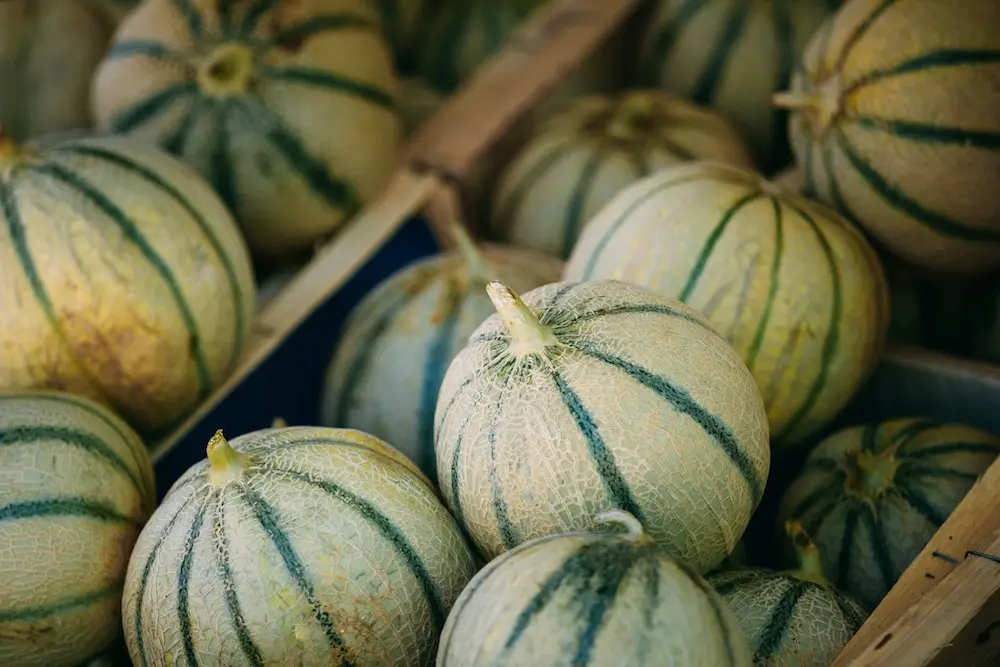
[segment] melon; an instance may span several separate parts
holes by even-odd
[[[462,593],[448,617],[437,656],[437,667],[498,667],[502,665],[590,666],[643,667],[748,667],[752,664],[748,646],[731,611],[701,576],[656,547],[634,516],[620,510],[610,510],[595,517],[599,529],[605,524],[622,524],[627,532],[583,531],[531,540],[493,560],[475,576]]]
[[[263,262],[281,259],[309,247],[334,232],[382,191],[391,174],[402,133],[396,102],[396,77],[377,13],[367,0],[305,0],[300,2],[210,3],[189,4],[160,0],[146,0],[126,17],[94,78],[92,99],[95,119],[100,129],[160,146],[193,166],[209,181],[239,221],[254,255]]]
[[[980,273],[1000,266],[1000,199],[994,194],[1000,174],[1000,96],[995,94],[1000,75],[1000,5],[994,0],[968,0],[955,5],[934,0],[887,2],[879,0],[851,0],[812,38],[788,92],[775,96],[778,106],[793,110],[788,129],[796,156],[815,195],[870,231],[890,252],[915,265],[948,273]]]
[[[217,195],[193,170],[161,151],[118,137],[67,140],[40,147],[18,146],[0,135],[0,310],[7,317],[0,331],[0,391],[50,388],[85,395],[112,407],[147,437],[181,420],[232,372],[249,333],[255,289],[248,251],[236,225]]]
[[[623,188],[663,167],[700,158],[723,161],[753,169],[753,162],[741,138],[726,118],[667,93],[631,89],[618,94],[592,94],[570,102],[566,109],[541,126],[503,173],[492,200],[491,235],[495,239],[567,258],[584,224]]]
[[[438,638],[453,603],[475,572],[472,553],[455,521],[438,500],[430,483],[413,464],[388,444],[360,431],[292,426],[254,431],[228,442],[219,430],[208,444],[207,459],[195,464],[176,481],[139,537],[128,567],[122,611],[126,643],[134,665],[222,664],[283,665],[424,666],[432,664]]]
[[[755,173],[722,163],[694,162],[666,168],[624,189],[587,225],[566,264],[565,281],[613,279],[636,283],[697,309],[730,342],[754,376],[767,408],[773,445],[780,448],[798,444],[837,415],[872,372],[884,348],[889,313],[888,294],[883,271],[874,251],[858,231],[830,208],[777,188]]]
[[[738,568],[709,575],[707,579],[736,617],[753,653],[753,665],[760,667],[829,667],[869,616],[868,612],[854,599],[831,586],[823,574],[821,560],[816,546],[797,522],[790,522],[786,529],[794,545],[798,558],[796,569],[781,572],[758,568]]]
[[[0,395],[0,574],[0,663],[7,667],[72,667],[103,651],[120,635],[122,590],[130,553],[156,502],[155,482],[149,455],[139,436],[114,414],[89,399],[60,392],[43,391]]]
[[[799,55],[812,35],[832,13],[825,0],[656,0],[639,36],[638,79],[642,85],[659,87],[685,97],[700,105],[716,108],[733,120],[739,130],[750,142],[759,165],[769,171],[787,161],[786,114],[772,106],[772,94],[786,89]]]
[[[359,429],[389,442],[418,465],[432,480],[436,478],[433,429],[435,408],[442,381],[451,359],[463,348],[470,334],[495,310],[484,288],[491,279],[503,280],[522,292],[559,280],[563,263],[537,253],[496,245],[477,249],[459,224],[452,229],[460,251],[440,254],[415,263],[387,278],[361,301],[345,324],[326,374],[321,400],[320,424]]]
[[[822,441],[809,455],[804,468],[783,496],[778,514],[780,525],[789,520],[799,521],[819,547],[823,568],[832,584],[856,598],[868,608],[873,610],[1000,452],[1000,437],[966,425],[936,423],[927,419],[901,418],[840,430]]]
[[[771,463],[766,412],[751,375],[729,344],[695,310],[628,283],[607,280],[582,283],[551,283],[520,296],[497,281],[487,287],[497,311],[479,326],[448,368],[437,401],[434,434],[438,478],[443,498],[485,558],[491,559],[525,541],[552,534],[585,529],[597,513],[609,509],[624,509],[639,519],[652,539],[699,572],[707,571],[734,550],[761,498]]]

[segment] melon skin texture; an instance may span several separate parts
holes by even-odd
[[[821,442],[806,460],[805,467],[783,496],[778,513],[779,525],[790,519],[798,520],[815,541],[822,555],[823,571],[834,586],[858,599],[868,609],[874,609],[967,493],[979,475],[984,472],[1000,452],[1000,438],[968,426],[938,423],[909,417],[840,430]]]
[[[414,264],[388,278],[360,302],[341,333],[325,379],[320,410],[322,425],[360,429],[387,441],[417,464],[434,481],[437,475],[433,431],[435,409],[441,383],[451,361],[464,346],[470,334],[495,311],[485,289],[488,280],[499,279],[521,292],[559,280],[563,263],[534,252],[487,244],[481,253],[475,250],[437,255]]]
[[[64,141],[34,150],[30,145],[19,148],[0,138],[0,311],[9,316],[0,331],[0,391],[55,388],[90,397],[113,408],[146,437],[182,419],[232,372],[248,334],[256,290],[247,247],[221,201],[195,172],[163,152],[120,137]]]
[[[0,575],[0,663],[7,667],[72,667],[101,652],[120,635],[122,588],[130,553],[142,527],[153,511],[156,503],[155,481],[149,455],[139,436],[114,414],[88,399],[64,393],[49,391],[0,395]]]
[[[130,560],[123,603],[123,624],[130,657],[135,665],[255,664],[282,665],[431,666],[439,635],[454,600],[475,572],[472,553],[454,520],[438,500],[429,481],[398,451],[375,437],[353,430],[306,427],[288,427],[251,432],[227,442],[219,431],[208,444],[208,459],[195,464],[175,483],[140,536]]]
[[[729,341],[752,372],[768,410],[772,445],[778,449],[798,444],[834,418],[873,371],[885,345],[890,299],[878,257],[860,233],[831,209],[773,186],[753,172],[720,163],[696,162],[666,168],[621,191],[586,227],[566,264],[565,281],[612,279],[636,283],[697,309]]]
[[[581,532],[551,536],[529,541],[493,560],[469,582],[450,613],[437,655],[436,667],[499,667],[507,665],[544,665],[548,667],[582,667],[611,665],[625,667],[748,667],[752,664],[748,647],[734,616],[708,583],[699,575],[657,548],[641,531],[641,525],[629,515],[629,533]]]
[[[126,16],[93,80],[93,109],[98,128],[158,145],[195,167],[214,187],[238,220],[254,255],[262,261],[282,260],[332,234],[382,191],[391,174],[403,130],[396,106],[397,78],[376,10],[365,0],[309,0],[264,6],[259,3],[198,3],[187,12],[169,0],[147,0]]]
[[[642,86],[653,85],[687,98],[700,105],[717,109],[732,120],[751,144],[757,164],[766,171],[781,167],[787,152],[787,114],[772,105],[772,94],[786,89],[800,54],[812,35],[830,15],[832,11],[825,0],[658,0],[652,5],[650,17],[640,32],[637,77]]]
[[[955,5],[929,0],[889,3],[872,0],[850,0],[812,38],[788,93],[775,96],[775,103],[793,110],[787,130],[811,191],[863,227],[899,258],[926,269],[957,274],[976,274],[1000,267],[1000,201],[995,194],[1000,172],[1000,98],[994,94],[1000,74],[996,53],[1000,52],[1000,6],[993,0],[971,0]]]
[[[763,491],[770,466],[766,413],[751,376],[729,345],[693,310],[639,287],[615,281],[555,283],[527,292],[522,301],[501,285],[491,282],[491,297],[500,310],[481,325],[451,363],[441,387],[435,415],[435,447],[439,485],[446,503],[487,560],[527,540],[586,528],[596,513],[617,507],[637,516],[652,539],[699,572],[708,571],[730,553],[745,529]]]
[[[635,90],[616,94],[591,94],[570,102],[566,108],[543,124],[504,171],[492,200],[491,231],[492,238],[566,258],[584,225],[623,188],[661,168],[699,158],[718,160],[753,169],[753,161],[739,134],[725,118],[672,95],[656,91]]]

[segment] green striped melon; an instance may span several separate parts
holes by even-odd
[[[775,97],[776,104],[794,110],[788,128],[797,161],[802,165],[810,191],[865,228],[894,254],[918,266],[950,273],[979,273],[1000,267],[1000,199],[994,194],[1000,174],[1000,98],[995,93],[1000,74],[1000,5],[994,0],[966,0],[955,5],[937,0],[851,0],[812,38],[788,92]]]
[[[464,590],[449,615],[437,655],[436,667],[497,667],[511,665],[647,667],[751,667],[749,648],[733,615],[704,578],[656,547],[635,517],[616,509],[597,516],[596,524],[622,523],[628,532],[617,534],[599,531],[562,534],[531,540],[501,555],[479,571]]]
[[[768,412],[772,445],[782,447],[800,443],[838,414],[874,369],[884,347],[889,307],[884,275],[875,252],[856,229],[829,208],[775,187],[751,171],[719,163],[697,162],[665,168],[622,191],[586,227],[567,262],[564,280],[617,279],[639,284],[697,309],[733,346],[754,375]]]
[[[781,572],[758,568],[739,568],[710,575],[706,578],[726,603],[738,621],[753,653],[753,665],[760,667],[829,667],[869,616],[868,612],[856,601],[830,585],[824,575],[818,550],[797,522],[790,522],[786,529],[793,541],[798,557],[797,569]]]
[[[237,218],[255,256],[263,260],[279,259],[307,248],[336,230],[381,192],[392,172],[402,131],[396,104],[396,76],[376,11],[367,0],[310,0],[276,3],[271,0],[193,4],[168,0],[146,0],[126,17],[93,81],[93,110],[99,128],[156,144],[192,165],[210,182]]]
[[[783,496],[779,510],[779,522],[798,520],[820,548],[824,571],[834,585],[850,594],[873,610],[904,571],[1000,452],[1000,437],[966,425],[939,424],[925,419],[905,418],[843,429],[823,440],[810,454],[805,467]]]
[[[700,105],[716,108],[732,119],[742,134],[749,140],[758,164],[768,170],[781,167],[787,156],[786,114],[773,108],[771,95],[786,88],[800,53],[812,35],[832,13],[825,0],[656,0],[652,14],[642,30],[639,41],[638,78],[643,85],[654,85],[683,96]]]
[[[760,500],[771,464],[766,413],[753,379],[732,348],[695,310],[618,280],[582,283],[554,283],[537,288],[520,297],[499,282],[491,282],[487,290],[498,311],[483,322],[449,366],[437,402],[434,433],[439,485],[447,504],[487,560],[531,539],[586,528],[596,513],[617,507],[637,516],[654,541],[700,572],[708,571],[732,551]]]
[[[458,526],[437,497],[431,484],[408,459],[384,442],[360,431],[309,427],[288,427],[251,432],[228,443],[220,431],[208,442],[207,458],[191,467],[174,484],[139,537],[129,563],[122,609],[125,635],[133,665],[351,665],[355,667],[424,666],[432,664],[438,638],[453,603],[475,572],[473,555]]]
[[[494,245],[478,250],[458,225],[454,232],[460,251],[444,253],[419,261],[392,275],[370,292],[351,314],[342,331],[327,372],[321,399],[320,424],[358,429],[390,442],[433,480],[436,476],[433,433],[435,408],[443,377],[452,359],[463,348],[470,334],[495,310],[485,290],[487,282],[496,278],[524,291],[558,280],[563,263],[534,252]]]
[[[492,201],[491,230],[492,238],[566,258],[585,223],[623,188],[663,167],[700,158],[718,160],[752,168],[754,164],[740,136],[725,117],[666,93],[631,89],[617,94],[593,94],[571,101],[565,109],[540,127],[503,173]]]
[[[120,634],[122,592],[129,556],[142,527],[154,510],[156,499],[154,472],[144,443],[120,418],[89,399],[64,393],[46,391],[0,395],[0,579],[0,661],[4,667],[72,667],[101,652]]]
[[[40,147],[16,146],[0,135],[0,308],[8,317],[0,332],[0,391],[51,387],[87,396],[111,406],[146,436],[171,426],[204,400],[233,370],[249,333],[255,289],[249,254],[236,225],[216,194],[190,168],[160,151],[120,137],[67,140]]]

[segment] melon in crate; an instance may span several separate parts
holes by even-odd
[[[772,94],[785,89],[801,52],[814,32],[823,24],[832,11],[826,0],[654,0],[650,16],[640,33],[637,77],[643,86],[654,85],[683,96],[700,105],[716,108],[733,120],[740,131],[750,142],[759,165],[769,171],[781,167],[787,155],[787,115],[772,106]]]
[[[789,522],[786,531],[794,546],[798,560],[795,569],[780,572],[759,568],[742,567],[711,574],[707,578],[737,619],[753,653],[753,665],[760,667],[829,667],[869,616],[868,612],[854,599],[831,586],[823,573],[821,559],[816,546],[797,522]]]
[[[520,297],[498,281],[487,288],[498,312],[484,321],[448,367],[437,403],[434,434],[439,484],[445,501],[487,560],[531,539],[586,528],[596,513],[617,507],[637,516],[652,539],[700,573],[714,567],[733,550],[763,494],[770,465],[766,412],[751,375],[727,342],[696,311],[637,286],[615,281],[547,284]]]
[[[87,396],[111,406],[148,437],[183,418],[232,372],[248,335],[256,290],[249,255],[236,224],[217,196],[193,170],[162,152],[120,137],[66,140],[19,147],[0,135],[0,311],[7,317],[0,331],[0,391],[53,388]]]
[[[57,391],[0,395],[0,644],[0,663],[6,667],[72,667],[103,651],[120,635],[122,589],[130,554],[143,525],[154,510],[156,499],[154,473],[145,445],[121,419],[91,400]]]
[[[734,616],[706,580],[656,547],[635,517],[618,509],[596,516],[596,529],[535,539],[501,555],[480,571],[463,591],[447,620],[437,657],[437,667],[492,667],[500,665],[551,665],[640,667],[749,667],[753,664],[747,643]],[[619,524],[626,532],[610,533],[603,526]]]
[[[739,134],[723,116],[669,94],[655,91],[631,90],[616,94],[587,95],[569,103],[566,109],[542,125],[504,171],[492,199],[491,234],[496,239],[566,258],[584,225],[623,188],[665,166],[698,159],[714,159],[753,169],[753,162]]]
[[[453,233],[460,251],[438,255],[413,264],[391,276],[364,298],[345,324],[326,375],[321,402],[321,424],[358,429],[388,441],[418,465],[433,480],[436,476],[433,433],[435,408],[441,383],[450,362],[465,344],[470,334],[495,310],[484,288],[491,279],[505,280],[516,289],[526,291],[558,280],[563,263],[535,252],[495,245],[476,248],[462,227],[455,224]]]
[[[166,0],[146,0],[126,17],[93,81],[93,107],[99,128],[158,145],[192,165],[210,182],[237,218],[255,256],[265,261],[288,257],[335,231],[382,191],[392,171],[402,130],[396,103],[396,77],[377,13],[367,0],[312,0],[276,3],[177,3]]]
[[[799,521],[819,547],[824,571],[833,584],[873,610],[1000,452],[1000,437],[965,425],[936,423],[925,419],[905,418],[843,429],[826,438],[810,453],[804,468],[786,492],[779,507],[779,524],[789,520]]]
[[[322,665],[423,667],[432,664],[439,635],[453,603],[475,572],[473,555],[458,526],[437,498],[431,484],[406,457],[381,440],[359,431],[308,427],[291,427],[254,431],[228,442],[219,431],[208,443],[207,459],[195,464],[175,482],[139,538],[128,567],[122,611],[125,637],[133,664]]]
[[[892,253],[917,266],[948,273],[979,273],[1000,267],[1000,199],[995,195],[1000,174],[1000,95],[996,94],[1000,73],[1000,6],[995,0],[881,2],[876,0],[850,0],[812,37],[788,92],[775,96],[777,105],[794,110],[787,131],[811,192],[865,228]]]
[[[889,313],[888,294],[881,265],[873,249],[852,225],[827,207],[778,188],[754,172],[721,163],[696,162],[665,168],[622,191],[586,227],[567,262],[564,280],[619,279],[639,284],[698,309],[733,346],[756,379],[768,412],[772,445],[779,447],[798,444],[837,415],[873,371],[884,347]]]

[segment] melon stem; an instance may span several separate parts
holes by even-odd
[[[850,452],[845,456],[846,466],[846,478],[845,483],[847,490],[865,500],[876,500],[892,486],[898,465],[895,455],[895,449],[891,448],[880,452],[872,452],[861,450]]]
[[[804,115],[812,125],[815,132],[820,133],[824,132],[839,118],[843,111],[843,95],[844,91],[839,74],[835,74],[824,80],[816,83],[814,88],[809,91],[785,91],[772,94],[772,107],[798,112]]]
[[[284,428],[289,427],[285,419],[277,415],[272,421],[271,428]]]
[[[791,520],[785,523],[786,534],[790,539],[796,554],[798,567],[792,570],[787,571],[788,574],[804,581],[810,581],[824,587],[830,587],[830,583],[824,574],[819,549],[798,521]]]
[[[647,95],[639,93],[633,93],[620,102],[610,118],[606,126],[606,134],[613,138],[623,140],[635,140],[637,136],[637,121],[649,118],[653,112],[653,104]]]
[[[496,310],[502,319],[511,337],[510,350],[516,356],[541,353],[548,347],[560,344],[552,329],[542,324],[534,312],[510,288],[495,280],[488,283],[486,290]]]
[[[459,253],[466,265],[469,277],[486,281],[490,280],[495,272],[485,259],[480,250],[463,224],[454,221],[448,226],[451,236],[457,247]]]
[[[603,512],[595,517],[594,522],[599,526],[616,524],[624,527],[626,531],[621,537],[634,544],[644,544],[648,543],[652,540],[645,531],[640,521],[634,515],[624,510],[618,509],[614,509]]]
[[[224,436],[222,430],[217,430],[210,440],[207,446],[207,457],[210,465],[209,474],[209,480],[212,485],[217,486],[223,485],[239,478],[247,465],[248,456],[235,450]]]

